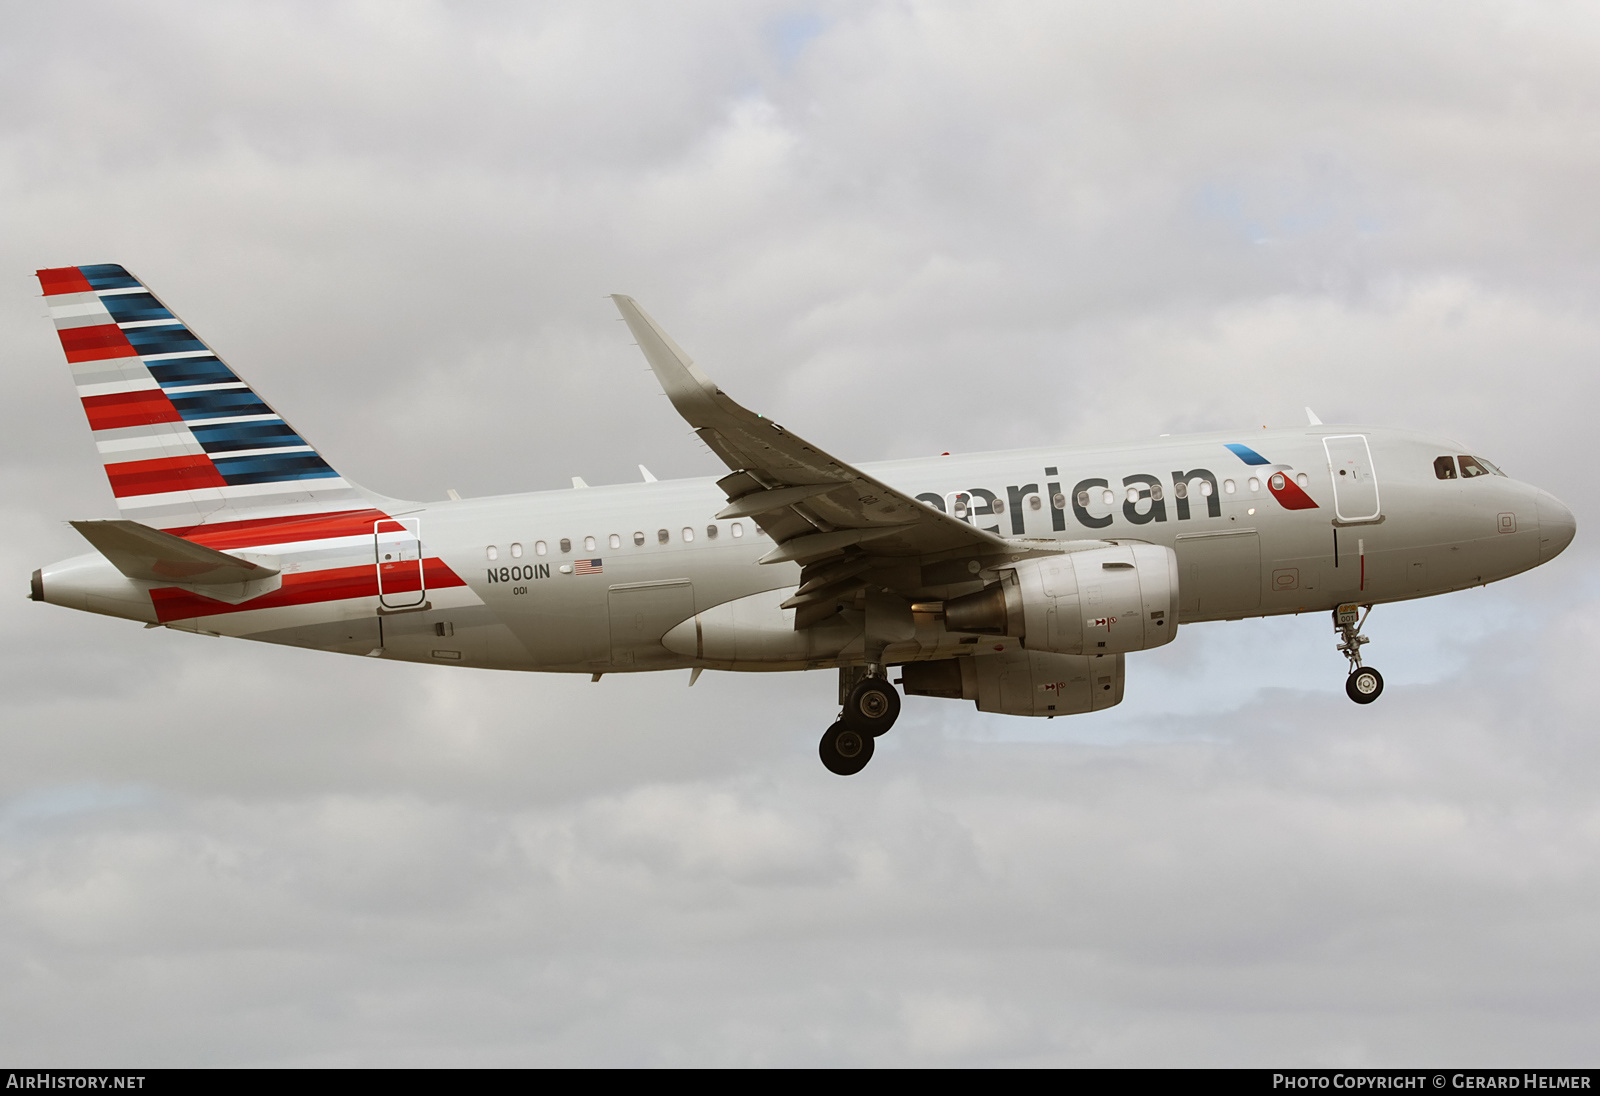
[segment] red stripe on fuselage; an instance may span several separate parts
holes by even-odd
[[[78,268],[74,267],[41,269],[36,271],[36,276],[40,282],[44,295],[49,296],[92,291],[92,287]]]
[[[373,508],[341,512],[245,520],[165,529],[170,533],[219,550],[362,535],[372,536],[375,522],[388,519],[384,512]]]
[[[137,356],[137,352],[129,343],[120,328],[113,324],[59,330],[58,334],[69,364],[118,357]]]
[[[105,430],[160,423],[181,422],[181,416],[166,395],[157,389],[83,397],[82,402],[92,430]]]
[[[228,486],[207,455],[200,454],[111,464],[105,465],[114,495],[119,498],[175,491]]]
[[[252,610],[378,597],[378,586],[375,565],[362,565],[284,575],[280,589],[236,606],[176,588],[151,589],[150,595],[159,623]],[[441,559],[433,558],[423,561],[427,589],[443,589],[467,585]]]

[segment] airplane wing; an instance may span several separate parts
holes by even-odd
[[[797,609],[797,629],[836,613],[839,599],[871,581],[910,598],[926,594],[929,588],[967,580],[999,557],[1018,558],[1030,549],[979,529],[893,489],[729,398],[629,296],[612,297],[672,404],[706,444],[733,471],[718,482],[730,503],[716,515],[719,519],[751,517],[776,544],[761,563],[792,561],[803,565],[801,588],[784,606]]]

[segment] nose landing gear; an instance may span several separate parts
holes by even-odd
[[[1376,669],[1362,666],[1360,648],[1371,640],[1359,632],[1366,618],[1370,613],[1372,605],[1343,604],[1334,609],[1334,626],[1341,640],[1336,649],[1345,655],[1352,666],[1346,682],[1346,692],[1351,700],[1360,704],[1367,704],[1377,700],[1383,689],[1383,678]]]
[[[901,705],[899,694],[887,680],[882,665],[840,667],[840,701],[843,709],[839,718],[824,734],[819,745],[819,754],[824,766],[837,775],[852,775],[864,768],[873,755],[875,738],[887,732],[897,719]]]

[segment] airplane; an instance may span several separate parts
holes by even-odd
[[[1376,426],[1309,424],[1295,428],[1183,436],[1097,449],[1052,447],[851,465],[734,401],[627,295],[611,298],[672,404],[728,471],[719,477],[643,482],[492,497],[420,502],[391,499],[349,482],[142,282],[117,264],[37,271],[121,517],[70,522],[94,550],[32,572],[31,599],[188,632],[438,665],[601,675],[668,670],[775,671],[837,669],[840,711],[818,743],[823,765],[841,776],[862,771],[908,695],[972,701],[979,711],[1050,718],[1107,709],[1124,699],[1125,655],[1173,642],[1180,624],[1315,612],[1332,614],[1350,699],[1366,705],[1383,691],[1382,675],[1361,659],[1371,607],[1486,584],[1542,565],[1574,539],[1575,517],[1559,500],[1449,440]]]

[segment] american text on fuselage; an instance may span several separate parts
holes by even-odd
[[[33,598],[177,629],[435,664],[601,674],[665,669],[769,671],[837,668],[841,711],[818,748],[833,772],[859,772],[899,713],[899,694],[972,700],[981,711],[1050,717],[1105,709],[1122,699],[1126,655],[1174,641],[1179,623],[1329,611],[1350,666],[1346,692],[1364,704],[1382,692],[1382,678],[1361,660],[1362,624],[1372,605],[1475,586],[1523,571],[1560,553],[1575,533],[1570,511],[1453,442],[1377,427],[1327,425],[1176,438],[1117,448],[1016,451],[849,466],[732,401],[627,297],[616,302],[672,403],[729,470],[722,478],[641,483],[430,503],[399,502],[349,483],[135,278],[114,266],[39,272],[122,518],[72,523],[96,550],[34,572]]]

